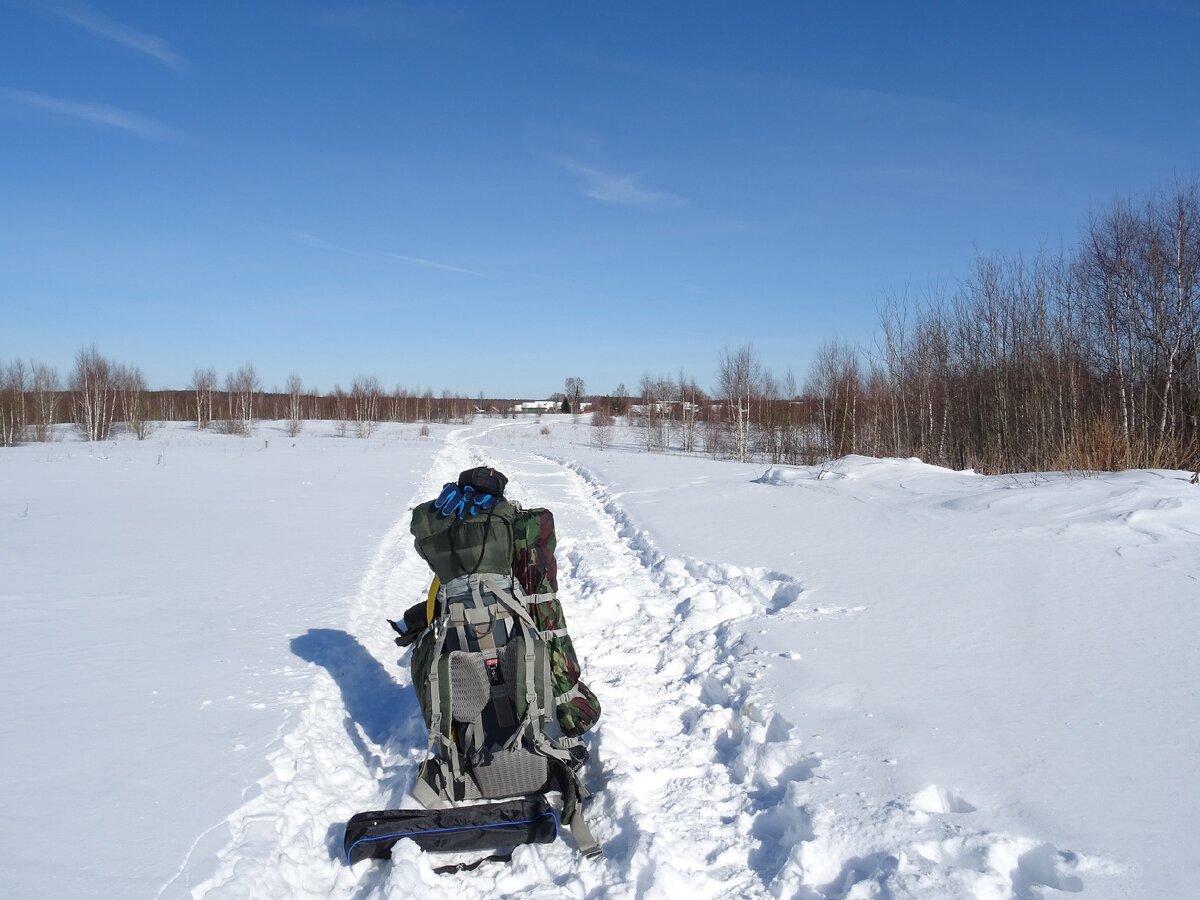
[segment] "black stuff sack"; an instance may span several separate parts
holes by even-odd
[[[506,849],[528,843],[551,843],[557,838],[558,818],[543,796],[499,802],[432,810],[420,809],[402,809],[362,812],[353,816],[346,825],[344,847],[346,861],[350,864],[366,859],[388,859],[394,846],[400,839],[409,838],[427,852],[480,851]]]

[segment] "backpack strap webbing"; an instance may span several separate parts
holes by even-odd
[[[454,740],[453,731],[451,684],[449,673],[449,657],[441,654],[445,631],[438,638],[437,654],[434,663],[430,668],[429,680],[431,717],[430,730],[430,748],[441,747],[454,782],[459,782],[462,778],[457,749]],[[443,689],[443,678],[446,684]]]
[[[489,581],[487,587],[506,609],[518,620],[529,629],[536,630],[536,625],[525,604],[508,589],[493,581]]]
[[[581,806],[577,805],[573,816],[566,822],[576,842],[579,852],[586,858],[594,858],[603,855],[603,850],[599,843],[592,834],[584,819]]]
[[[433,788],[425,778],[426,768],[436,762],[436,758],[432,757],[423,763],[409,792],[425,809],[438,809],[450,807],[451,803],[443,794]],[[437,777],[437,772],[430,772],[432,777]]]
[[[513,853],[510,851],[506,853],[497,853],[489,855],[473,862],[441,866],[433,869],[434,874],[455,874],[466,871],[471,871],[488,862],[500,862],[507,863],[511,862]]]
[[[569,828],[580,852],[586,859],[602,855],[602,848],[593,835],[584,818],[581,802],[589,796],[578,773],[573,767],[558,763],[552,764],[553,780],[562,797],[563,807],[563,821]]]

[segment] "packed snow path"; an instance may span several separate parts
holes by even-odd
[[[756,696],[755,680],[766,664],[745,636],[771,622],[856,614],[856,609],[805,609],[802,584],[777,573],[661,556],[595,478],[582,468],[520,451],[483,452],[471,443],[487,428],[465,428],[450,435],[411,502],[422,502],[472,464],[492,463],[510,475],[509,496],[527,505],[554,509],[559,533],[560,589],[586,680],[600,697],[605,712],[590,740],[588,819],[606,854],[596,861],[581,860],[567,835],[554,844],[518,848],[512,863],[449,876],[434,875],[432,860],[405,841],[390,862],[346,866],[341,859],[342,823],[356,811],[399,805],[425,751],[427,740],[408,678],[407,657],[395,648],[385,622],[422,597],[429,575],[411,547],[406,512],[387,534],[361,584],[346,630],[313,630],[292,641],[296,655],[322,668],[296,723],[269,760],[272,771],[228,821],[230,838],[208,878],[191,887],[188,863],[158,896],[312,898],[681,897],[944,897],[997,898],[1043,896],[1046,888],[1077,892],[1090,862],[1037,841],[981,828],[970,800],[937,785],[911,796],[880,799],[856,793],[852,748],[836,761],[811,754],[794,728]]]

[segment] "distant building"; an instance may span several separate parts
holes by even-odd
[[[658,415],[666,415],[680,409],[683,413],[695,413],[700,407],[692,402],[674,401],[657,401],[650,404],[631,404],[628,408],[629,413],[635,417],[643,415],[650,411]]]
[[[542,413],[558,411],[561,407],[561,401],[547,400],[539,400],[537,401],[521,401],[512,407],[512,412],[517,414],[528,413]]]

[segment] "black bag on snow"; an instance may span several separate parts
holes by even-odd
[[[556,840],[558,825],[557,816],[542,796],[499,803],[431,810],[417,809],[370,811],[356,814],[347,823],[344,840],[345,860],[351,864],[367,858],[389,859],[394,844],[405,838],[413,839],[426,852],[472,851],[490,849],[502,849],[525,843],[547,843]]]

